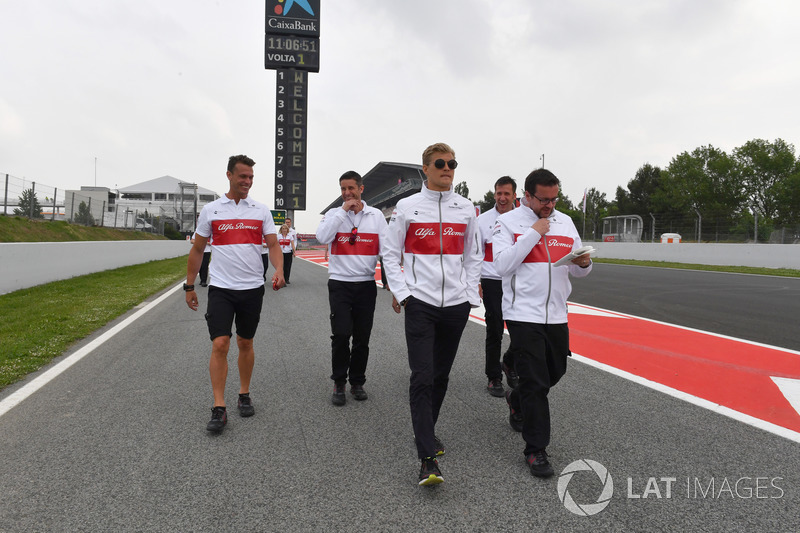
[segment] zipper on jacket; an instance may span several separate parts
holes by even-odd
[[[545,248],[548,261],[547,260],[548,276],[548,288],[546,301],[545,308],[545,324],[549,324],[549,303],[551,295],[552,275],[552,270],[551,259],[547,242],[546,236],[541,236],[544,240]]]
[[[510,282],[512,294],[512,300],[511,304],[513,308],[513,306],[515,302],[516,296],[516,290],[515,286],[516,278],[516,274],[513,274],[511,278],[511,284]]]
[[[444,307],[445,297],[445,271],[443,263],[443,230],[442,213],[441,202],[443,195],[442,191],[440,194],[438,203],[439,215],[439,229],[440,251],[440,266],[442,273],[442,279],[441,290],[442,296],[441,303],[440,307]]]

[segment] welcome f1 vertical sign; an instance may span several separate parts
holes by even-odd
[[[306,197],[307,123],[308,95],[308,72],[319,72],[319,30],[320,0],[266,0],[265,61],[265,68],[277,70],[275,146],[275,209],[305,210]]]

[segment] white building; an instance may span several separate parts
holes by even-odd
[[[170,176],[161,177],[119,189],[116,193],[105,187],[82,187],[79,191],[71,190],[65,191],[64,210],[66,220],[74,221],[79,212],[81,202],[85,202],[96,224],[108,227],[145,229],[149,230],[156,226],[159,232],[163,231],[163,224],[171,224],[176,230],[184,232],[193,231],[196,218],[203,206],[219,198],[218,194],[212,191]]]
[[[148,219],[154,217],[161,217],[168,222],[172,222],[178,231],[188,232],[194,230],[196,218],[203,206],[219,198],[218,194],[213,191],[200,187],[193,183],[185,182],[171,176],[163,176],[154,179],[120,189],[116,202],[118,212],[134,213],[135,218]]]

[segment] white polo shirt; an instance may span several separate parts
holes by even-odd
[[[209,276],[213,281],[213,286],[234,290],[244,290],[257,288],[263,285],[263,264],[261,256],[263,235],[275,234],[275,227],[268,207],[248,197],[237,202],[224,196],[203,207],[198,220],[196,234],[206,237],[211,237],[214,260],[210,263]]]

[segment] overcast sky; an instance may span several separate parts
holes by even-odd
[[[467,181],[472,200],[479,200],[499,176],[508,174],[520,181],[543,161],[562,181],[562,189],[577,204],[585,187],[595,187],[613,200],[617,185],[625,186],[644,162],[664,167],[678,154],[709,143],[728,152],[754,138],[781,139],[800,146],[800,31],[800,2],[793,0],[542,0],[321,0],[321,71],[309,76],[307,211],[295,213],[300,232],[315,232],[321,210],[338,195],[338,177],[350,168],[364,174],[380,161],[420,163],[422,149],[437,141],[452,145],[460,164],[455,181]],[[264,2],[253,0],[0,0],[0,172],[62,189],[94,184],[97,157],[97,185],[114,189],[168,175],[223,193],[227,190],[225,167],[229,155],[243,152],[257,161],[253,197],[273,207],[275,71],[264,69]]]

